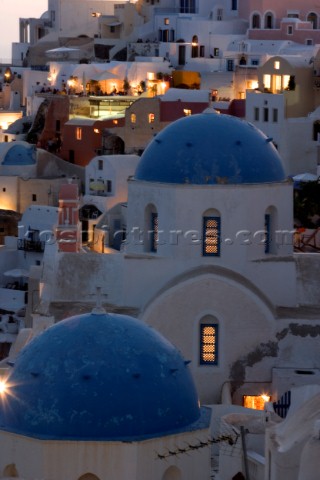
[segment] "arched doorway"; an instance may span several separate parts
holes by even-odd
[[[109,155],[117,155],[124,154],[125,149],[125,145],[123,140],[118,136],[114,135],[109,135],[111,136],[106,137],[104,141],[104,154]]]

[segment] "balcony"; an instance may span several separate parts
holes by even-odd
[[[18,243],[17,246],[18,250],[20,250],[32,252],[44,252],[45,246],[45,241],[36,241],[25,239],[18,239]]]

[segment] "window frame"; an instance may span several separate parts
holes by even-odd
[[[220,257],[220,249],[221,227],[221,217],[219,216],[203,216],[203,230],[202,251],[202,256],[209,257]],[[215,252],[206,252],[206,240],[209,238],[216,238],[217,240],[217,251]],[[213,220],[217,222],[217,226],[216,228],[217,232],[214,236],[208,237],[207,233],[206,233],[208,228],[207,223],[211,220]]]
[[[199,366],[219,366],[219,323],[215,322],[204,322],[199,324]],[[203,340],[203,332],[206,327],[212,327],[214,330],[214,353],[213,351],[214,356],[214,360],[210,361],[203,360],[205,343]]]

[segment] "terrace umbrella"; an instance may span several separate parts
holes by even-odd
[[[7,271],[3,273],[3,275],[14,278],[29,277],[29,271],[26,270],[21,268],[16,268]]]
[[[310,173],[301,173],[303,174],[298,174],[292,177],[292,178],[294,181],[295,182],[306,182],[315,181],[319,178],[315,175]]]

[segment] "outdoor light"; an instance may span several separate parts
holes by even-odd
[[[98,18],[103,14],[100,12],[92,12],[91,15],[93,17],[97,17]]]
[[[8,386],[6,380],[2,379],[1,381],[0,379],[0,394],[1,396],[5,394],[7,391]]]

